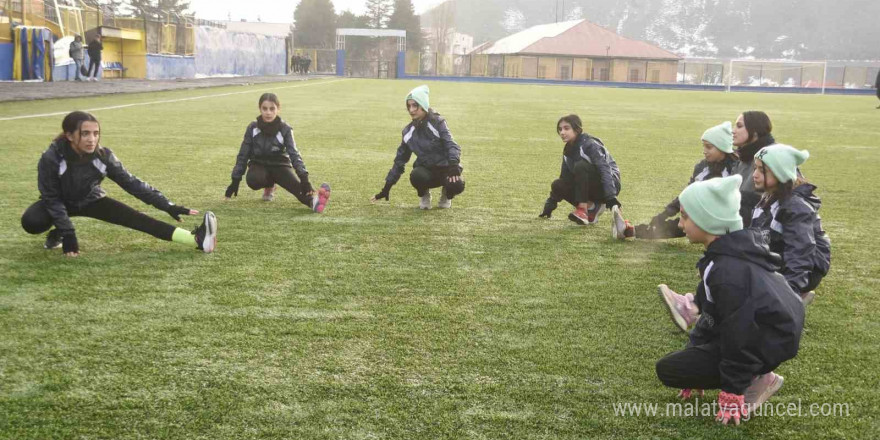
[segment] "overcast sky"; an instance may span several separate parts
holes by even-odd
[[[266,22],[291,22],[294,10],[299,1],[296,0],[190,0],[190,8],[198,18],[225,20],[231,16],[232,20],[246,19],[253,22],[258,18]],[[365,0],[331,0],[336,8],[337,13],[347,10],[360,14],[364,12]],[[440,1],[439,0],[413,0],[417,14]]]

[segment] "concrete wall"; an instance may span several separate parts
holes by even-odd
[[[170,55],[146,54],[146,79],[163,79],[186,78],[194,78],[196,73],[196,62],[195,57],[190,56]]]
[[[207,76],[226,75],[262,75],[285,74],[288,62],[285,39],[283,38],[236,32],[204,26],[199,26],[196,30],[196,37],[195,74]]]

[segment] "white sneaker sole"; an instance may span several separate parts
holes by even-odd
[[[625,222],[618,206],[614,205],[611,210],[612,212],[612,238],[617,239],[624,239],[625,237],[624,233],[626,226]]]
[[[675,325],[683,332],[687,333],[687,322],[685,318],[678,313],[675,307],[675,301],[671,295],[675,294],[664,284],[660,284],[657,289],[659,295],[665,305],[670,317]]]
[[[216,247],[217,235],[217,221],[213,212],[207,211],[204,217],[205,227],[206,225],[205,237],[202,245],[204,253],[212,253]]]

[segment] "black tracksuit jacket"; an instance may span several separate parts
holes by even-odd
[[[414,153],[417,157],[412,167],[440,168],[459,167],[458,172],[461,173],[461,148],[454,140],[449,130],[445,119],[436,113],[429,113],[428,117],[420,121],[412,121],[402,129],[402,140],[397,150],[393,165],[386,177],[386,183],[392,185],[396,184],[404,172],[406,164]]]
[[[273,136],[269,136],[262,132],[256,121],[251,122],[246,129],[232,173],[232,178],[239,181],[245,173],[247,164],[252,162],[267,166],[274,166],[293,167],[300,180],[306,180],[309,174],[295,143],[292,127],[282,120],[279,131]]]
[[[728,156],[723,162],[715,166],[710,166],[709,162],[704,159],[695,165],[692,176],[688,182],[688,186],[693,183],[720,177],[726,177],[734,174],[738,164],[737,160]],[[680,212],[680,201],[677,197],[667,205],[664,212],[668,218],[676,215]]]
[[[99,146],[93,153],[81,156],[74,151],[67,139],[56,139],[43,154],[38,164],[38,185],[40,197],[53,220],[54,226],[63,234],[74,231],[74,227],[68,215],[68,209],[81,209],[87,205],[106,196],[106,193],[100,185],[104,178],[108,177],[129,193],[144,202],[166,212],[173,204],[158,190],[129,173],[109,148]]]
[[[823,229],[818,212],[821,206],[821,199],[813,193],[817,186],[810,184],[802,184],[794,189],[791,196],[783,201],[769,201],[765,204],[760,204],[754,210],[750,227],[762,231],[771,251],[782,256],[783,264],[781,272],[795,292],[804,292],[811,280],[811,272],[823,278],[830,270],[831,256],[831,241]]]
[[[770,251],[764,243],[761,231],[745,229],[718,237],[707,249],[697,265],[702,280],[698,286],[695,300],[702,314],[690,336],[690,346],[710,344],[720,346],[721,360],[719,366],[722,391],[742,395],[755,376],[763,371],[771,371],[783,362],[797,356],[804,319],[804,305],[779,272],[780,257]]]
[[[601,140],[586,133],[581,133],[573,142],[566,144],[563,150],[563,160],[561,165],[560,180],[571,181],[574,177],[574,167],[580,161],[586,161],[597,168],[605,199],[604,202],[617,197],[621,188],[621,174],[618,166]]]

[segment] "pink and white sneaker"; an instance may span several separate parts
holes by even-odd
[[[776,374],[773,371],[765,374],[756,376],[748,388],[744,391],[744,400],[746,404],[750,405],[750,411],[759,407],[771,397],[782,387],[784,380],[783,376]]]
[[[666,306],[672,320],[682,331],[687,332],[687,329],[694,324],[699,316],[699,311],[694,301],[693,294],[680,295],[671,290],[664,284],[658,285],[658,293]]]
[[[323,213],[329,200],[331,191],[329,183],[322,183],[315,196],[313,202],[313,208],[314,212],[319,213]]]
[[[271,187],[264,188],[263,194],[262,196],[262,200],[267,202],[275,200],[274,199],[274,195],[276,188],[275,184]]]

